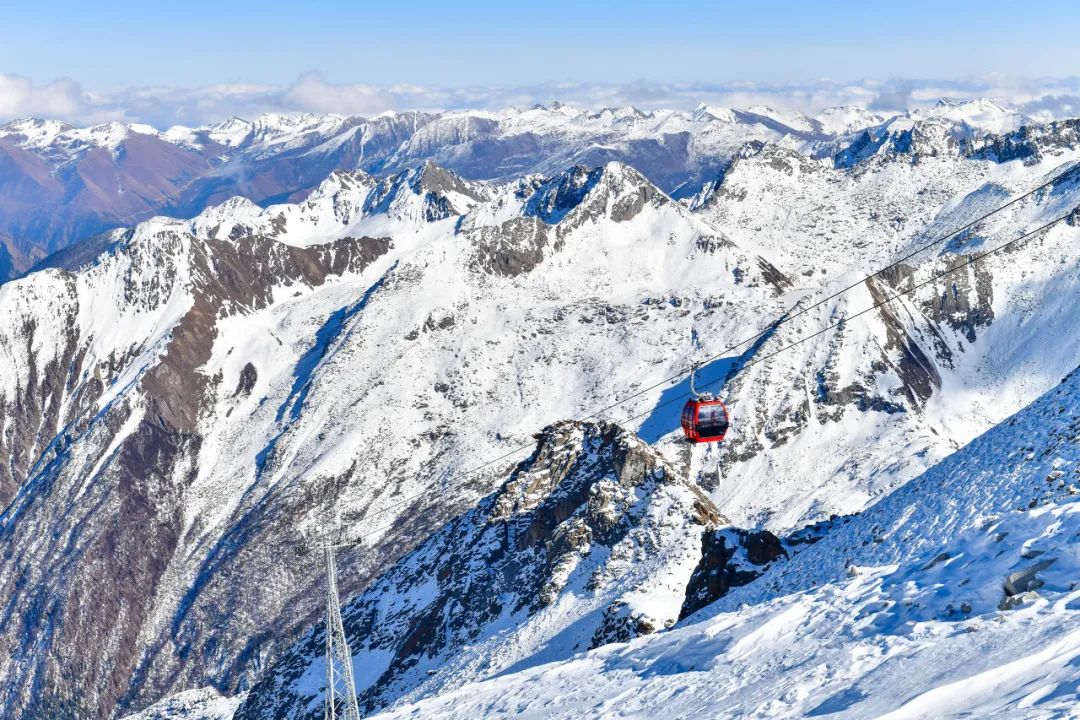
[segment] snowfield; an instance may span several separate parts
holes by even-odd
[[[105,127],[87,133],[53,123],[12,126],[8,140],[66,162],[137,135],[275,162],[320,179],[302,191],[224,199],[184,218],[153,217],[0,287],[0,595],[1,714],[19,720],[45,712],[110,716],[309,720],[321,717],[322,575],[296,545],[331,524],[366,542],[338,558],[344,617],[364,708],[398,717],[565,716],[843,717],[1067,714],[1073,667],[1076,375],[1080,363],[1079,122],[1037,124],[987,102],[947,103],[891,119],[847,108],[812,118],[765,108],[687,112],[551,109],[375,117],[277,116],[194,130]],[[690,364],[707,359],[698,379],[731,407],[733,426],[723,445],[687,446],[678,427]],[[1047,230],[971,265],[972,256],[1050,222]],[[343,147],[360,153],[345,171],[322,162]],[[54,694],[58,676],[79,692]]]
[[[467,686],[375,717],[382,718],[596,718],[655,717],[659,708],[671,718],[853,718],[1075,717],[1080,670],[1080,484],[1080,371],[1038,401],[863,513],[838,521],[820,540],[670,631]]]

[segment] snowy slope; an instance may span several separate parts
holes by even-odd
[[[668,717],[782,718],[1073,717],[1080,674],[1080,594],[1075,581],[1080,564],[1075,537],[1080,530],[1080,449],[1080,371],[1038,401],[860,515],[834,523],[821,540],[671,631],[456,689],[377,717],[471,718],[476,717],[648,717],[661,707]]]
[[[636,432],[679,479],[698,486],[734,525],[785,532],[839,512],[859,512],[1047,390],[1080,361],[1074,307],[1078,284],[1075,225],[1062,223],[1041,237],[770,358],[772,353],[1035,224],[1074,211],[1080,197],[1073,175],[966,234],[715,359],[701,375],[722,388],[735,422],[726,445],[691,448],[678,441],[678,412],[687,383],[662,381],[849,283],[923,241],[1035,186],[1073,162],[1068,125],[1042,135],[1009,134],[993,141],[1017,151],[1016,158],[892,147],[863,156],[852,166],[761,143],[744,146],[716,183],[693,202],[676,202],[628,165],[572,166],[499,184],[467,180],[429,163],[377,177],[362,171],[332,173],[300,201],[261,206],[235,198],[185,220],[157,218],[100,239],[101,255],[63,257],[52,268],[0,287],[0,493],[12,503],[0,522],[0,588],[13,609],[0,627],[0,647],[15,660],[0,669],[9,715],[47,693],[61,674],[79,678],[79,697],[58,699],[94,711],[134,712],[174,692],[212,686],[229,696],[250,686],[311,627],[320,614],[319,572],[292,551],[300,533],[333,521],[369,536],[369,551],[342,560],[342,593],[352,598],[504,480],[519,456],[468,472],[510,450],[532,446],[532,433],[639,390],[643,393],[603,417]],[[719,148],[745,126],[770,129],[785,118],[707,109],[683,116],[614,111],[592,120],[564,107],[512,113],[515,128],[612,126],[655,138],[661,123],[712,128]],[[473,113],[462,129],[484,139],[496,120]],[[384,680],[410,693],[420,686],[407,672]],[[491,638],[488,624],[461,629],[460,639]],[[85,644],[105,648],[102,663],[83,663]],[[235,123],[220,131],[243,145],[250,131]],[[540,640],[509,658],[541,657]],[[407,119],[399,115],[382,129],[393,135]],[[667,622],[676,603],[670,598],[656,619]],[[460,677],[447,672],[431,689]]]

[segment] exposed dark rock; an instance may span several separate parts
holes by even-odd
[[[597,628],[589,644],[588,649],[595,649],[607,644],[627,642],[635,638],[654,633],[660,628],[655,627],[652,621],[636,613],[626,602],[616,601],[605,610],[600,624]]]
[[[237,387],[233,395],[237,396],[241,395],[248,396],[254,387],[258,377],[256,368],[250,361],[244,365],[239,376]]]
[[[1050,558],[1038,562],[1008,575],[1004,580],[1003,589],[1006,597],[1011,597],[1035,590],[1043,585],[1042,580],[1037,577],[1037,573],[1048,568],[1053,565],[1056,559]]]
[[[479,194],[463,180],[449,171],[426,162],[422,167],[404,171],[376,181],[375,187],[365,199],[363,211],[367,214],[386,213],[403,193],[413,193],[421,197],[421,219],[426,222],[434,222],[463,214],[468,207],[455,207],[450,193],[476,200],[480,198]]]
[[[552,242],[550,228],[538,218],[512,218],[496,227],[480,227],[467,231],[467,235],[474,244],[472,266],[478,270],[505,277],[512,277],[531,271],[541,263],[547,252],[556,252],[564,245],[558,238]]]
[[[1006,134],[992,137],[983,143],[980,148],[972,152],[972,156],[979,159],[988,159],[1001,163],[1019,159],[1028,164],[1037,162],[1047,153],[1054,154],[1076,147],[1080,142],[1080,119],[1066,119],[1048,123],[1044,125],[1026,125]]]
[[[538,218],[548,224],[557,224],[571,211],[580,205],[588,194],[600,180],[604,172],[604,167],[587,168],[578,164],[566,172],[541,184],[527,202],[523,212],[526,216]]]
[[[767,530],[748,531],[744,530],[722,529],[718,530],[706,530],[702,535],[702,545],[701,558],[691,577],[679,618],[684,618],[727,594],[731,588],[745,585],[759,577],[765,570],[768,564],[787,555],[779,539]]]
[[[913,407],[921,407],[941,385],[941,378],[938,369],[915,340],[907,332],[904,324],[897,316],[889,303],[884,302],[889,292],[873,279],[868,279],[866,284],[875,303],[881,303],[877,310],[886,327],[886,351],[896,351],[898,358],[895,362],[886,354],[880,358],[881,365],[892,369],[902,380],[902,391]]]
[[[794,286],[793,281],[764,258],[758,257],[757,262],[763,278],[766,282],[774,287],[777,295],[783,294],[784,291]]]

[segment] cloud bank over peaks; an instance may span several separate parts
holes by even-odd
[[[68,77],[41,84],[23,76],[0,73],[0,121],[29,116],[60,119],[82,126],[107,121],[140,122],[163,128],[176,124],[194,126],[215,122],[231,116],[253,117],[265,112],[319,112],[369,116],[388,111],[474,109],[496,109],[556,101],[584,108],[633,105],[645,108],[691,109],[701,104],[725,107],[764,105],[813,113],[832,106],[855,105],[883,112],[897,112],[933,104],[942,97],[961,98],[985,97],[1044,121],[1080,115],[1080,78],[1029,78],[989,75],[948,80],[931,80],[900,78],[846,82],[827,80],[783,83],[743,82],[660,82],[643,80],[624,84],[565,81],[516,86],[444,88],[406,84],[330,83],[318,72],[309,72],[286,86],[230,83],[191,88],[153,87],[90,90]]]

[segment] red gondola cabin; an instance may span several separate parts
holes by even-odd
[[[689,441],[694,443],[705,442],[718,442],[723,440],[729,427],[729,420],[727,411],[722,401],[715,399],[692,399],[687,401],[683,409],[681,421],[683,431]]]
[[[699,366],[695,363],[690,370],[690,392],[694,397],[684,405],[681,420],[682,429],[688,440],[693,443],[710,442],[718,442],[723,440],[729,427],[729,419],[727,410],[723,403],[712,394],[699,392],[696,387],[696,372]]]

